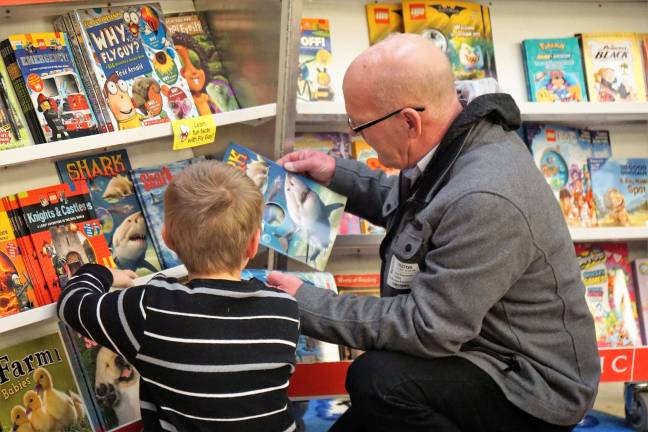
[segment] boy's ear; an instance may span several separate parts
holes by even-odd
[[[168,248],[175,251],[175,249],[173,245],[167,235],[166,226],[167,225],[163,224],[161,231],[162,238],[164,242]]]
[[[259,244],[260,238],[260,229],[258,229],[251,238],[248,244],[246,251],[246,257],[247,259],[251,259],[255,256],[258,251]]]

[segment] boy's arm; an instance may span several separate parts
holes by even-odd
[[[143,335],[145,318],[144,302],[145,286],[140,286],[112,292],[108,292],[113,282],[112,274],[107,268],[94,264],[85,264],[70,280],[61,294],[57,307],[57,312],[60,319],[69,326],[86,337],[109,349],[122,355],[127,359],[133,359],[139,350]]]

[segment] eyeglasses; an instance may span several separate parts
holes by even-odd
[[[362,124],[358,126],[353,126],[351,119],[347,117],[348,126],[354,134],[360,133],[361,131],[365,129],[381,122],[399,113],[409,107],[403,107],[384,116],[379,118]],[[425,109],[425,107],[419,107],[415,108],[411,108],[418,112],[423,112]]]

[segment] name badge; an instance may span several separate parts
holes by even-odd
[[[419,265],[416,263],[408,263],[400,261],[395,255],[393,255],[389,266],[389,270],[387,278],[387,284],[392,288],[400,290],[410,289],[410,284],[411,282],[419,271]]]

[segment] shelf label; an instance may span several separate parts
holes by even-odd
[[[174,135],[173,150],[178,150],[190,148],[213,143],[215,140],[217,127],[211,114],[199,117],[176,120],[172,121],[173,135]]]

